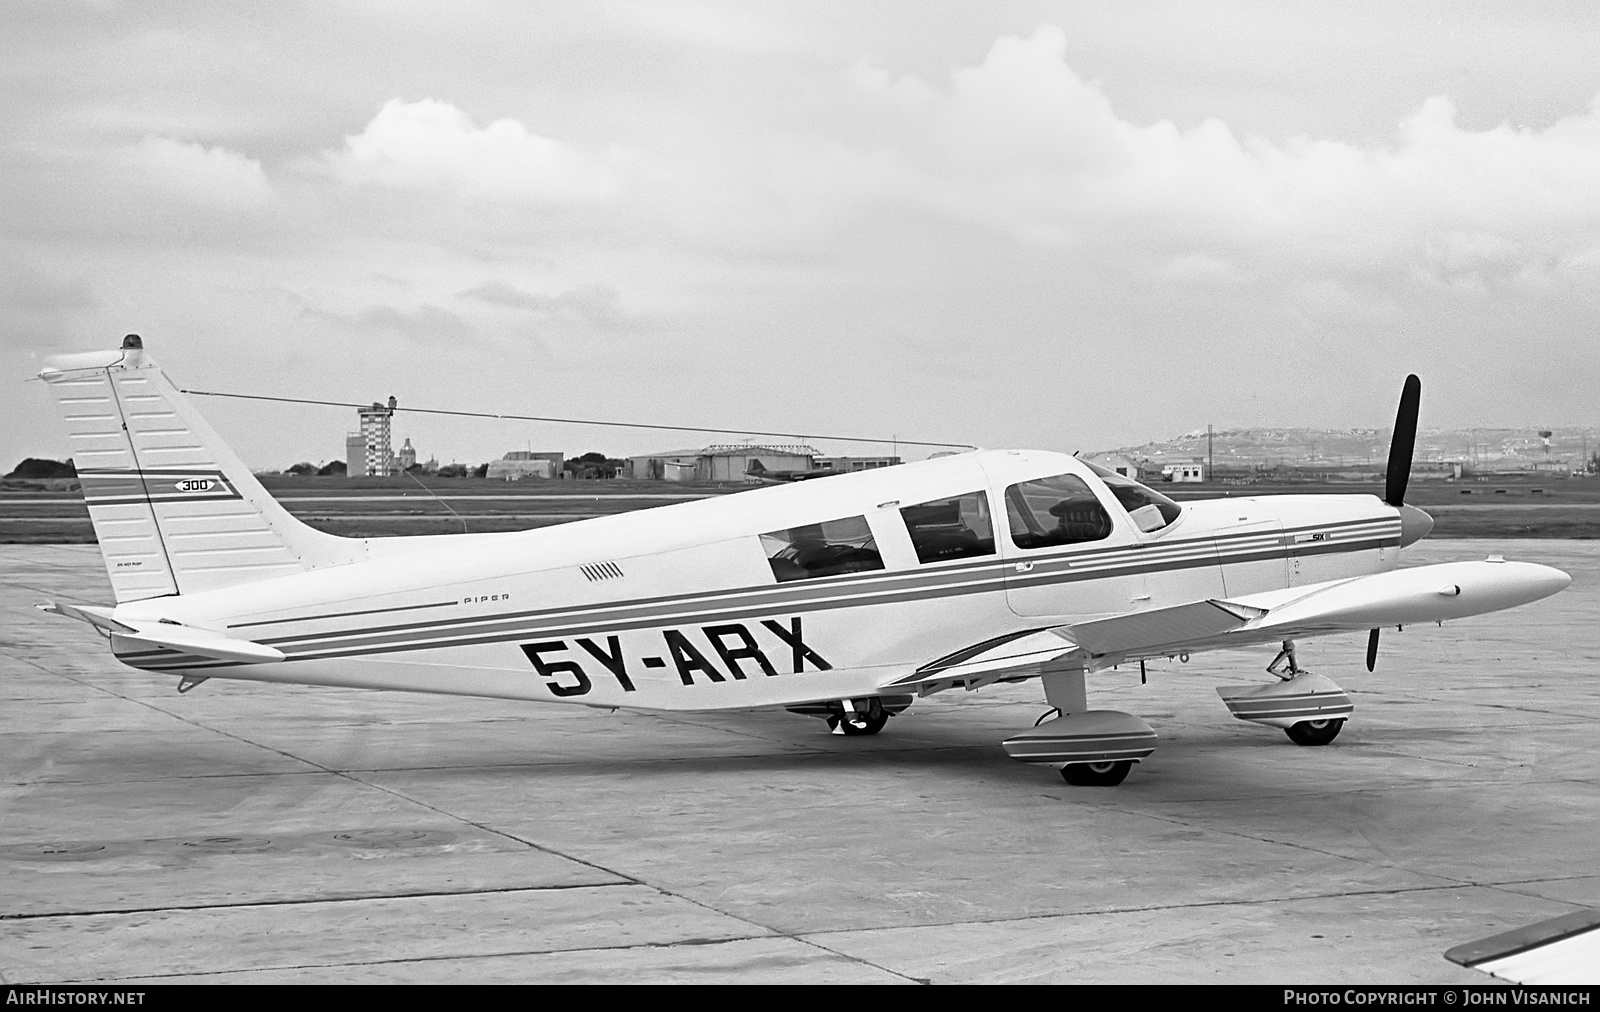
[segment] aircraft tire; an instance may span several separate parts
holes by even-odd
[[[1100,763],[1074,763],[1064,766],[1061,770],[1062,777],[1069,784],[1075,786],[1116,786],[1123,782],[1133,766],[1131,759]]]
[[[887,711],[879,710],[872,714],[854,714],[850,718],[834,717],[829,720],[830,725],[837,726],[848,736],[860,736],[878,734],[886,724],[889,716]]]
[[[1284,730],[1288,737],[1299,746],[1323,746],[1329,744],[1337,737],[1345,722],[1343,718],[1299,722]]]

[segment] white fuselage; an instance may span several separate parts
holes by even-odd
[[[1398,511],[1370,495],[1224,498],[1186,504],[1178,519],[1156,533],[1143,533],[1099,478],[1073,457],[1040,451],[983,451],[516,533],[371,540],[365,560],[218,590],[125,603],[113,613],[119,618],[179,622],[274,647],[288,657],[279,664],[235,664],[113,640],[119,658],[139,668],[187,675],[465,694],[610,707],[693,710],[766,707],[867,696],[930,662],[994,638],[1085,619],[1272,590],[1392,570],[1399,556]],[[1110,535],[1088,543],[1025,550],[1008,535],[1004,507],[996,509],[993,555],[920,563],[899,509],[977,491],[997,505],[1013,483],[1060,474],[1081,476],[1113,519]],[[866,518],[883,569],[778,582],[761,535],[854,516]]]

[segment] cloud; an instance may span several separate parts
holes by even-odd
[[[629,319],[623,308],[620,294],[614,287],[598,282],[576,286],[553,296],[534,295],[499,281],[490,281],[460,292],[459,297],[498,306],[528,311],[546,318],[580,322],[599,330],[616,331],[626,328]]]
[[[52,313],[65,310],[93,309],[101,304],[91,287],[81,279],[69,279],[54,277],[19,261],[7,259],[0,261],[0,299],[9,309],[32,313]]]
[[[115,168],[131,175],[136,182],[187,203],[239,210],[258,208],[272,199],[273,191],[260,162],[220,146],[212,147],[152,135],[135,144],[118,150],[111,159]]]
[[[1236,266],[1371,272],[1408,266],[1419,279],[1517,282],[1592,262],[1600,210],[1600,103],[1539,130],[1503,125],[1479,131],[1461,128],[1448,98],[1431,98],[1401,124],[1391,141],[1363,143],[1297,137],[1280,143],[1238,134],[1214,118],[1186,130],[1167,120],[1141,126],[1120,117],[1102,88],[1078,75],[1066,62],[1067,37],[1061,29],[1044,25],[1027,38],[1000,38],[980,65],[956,70],[945,88],[862,64],[855,73],[856,87],[877,109],[881,139],[875,146],[816,153],[812,172],[852,182],[857,201],[910,203],[1006,230],[1026,244],[1091,247],[1160,262],[1174,275],[1232,277]]]
[[[600,201],[615,191],[619,153],[593,158],[562,142],[533,133],[520,121],[506,117],[480,129],[462,109],[428,98],[411,104],[397,98],[387,102],[359,134],[347,136],[342,150],[323,155],[335,178],[348,185],[441,191],[473,199],[509,199],[546,203]]]
[[[343,328],[369,332],[378,331],[395,334],[423,343],[439,345],[473,343],[477,342],[477,333],[469,323],[456,314],[432,305],[423,305],[409,311],[386,305],[375,305],[355,313],[348,314],[318,309],[302,303],[305,315],[329,321]]]

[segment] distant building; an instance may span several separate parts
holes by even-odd
[[[417,455],[408,436],[398,454],[398,465],[400,472],[409,471],[417,462]]]
[[[842,473],[872,469],[898,465],[904,461],[898,456],[838,456],[836,457],[817,457],[815,461],[815,469]]]
[[[560,475],[564,465],[564,453],[557,451],[533,451],[523,450],[506,453],[501,459],[489,462],[486,477],[498,480],[513,481],[529,478],[551,479]]]
[[[345,458],[347,466],[346,477],[362,477],[366,475],[366,438],[359,432],[347,433],[345,442],[346,446]]]
[[[627,477],[648,480],[693,481],[700,457],[700,448],[672,450],[629,457],[626,471]]]
[[[697,480],[724,482],[747,481],[752,461],[759,460],[763,468],[768,472],[805,471],[814,469],[817,452],[814,448],[799,444],[740,445],[711,445],[702,450],[700,463],[696,473]]]
[[[398,461],[392,451],[391,420],[397,405],[396,399],[391,396],[386,405],[375,402],[368,408],[359,408],[360,432],[347,434],[347,477],[386,476],[396,473]]]
[[[759,461],[765,470],[771,472],[808,471],[816,467],[817,450],[809,446],[786,444],[773,445],[715,444],[704,448],[667,451],[628,458],[628,475],[632,478],[675,481],[732,482],[748,481],[752,461]]]
[[[1139,465],[1134,459],[1125,455],[1116,453],[1103,453],[1088,458],[1090,462],[1121,475],[1137,479],[1139,475]]]
[[[1161,477],[1163,481],[1179,483],[1200,483],[1205,481],[1204,463],[1198,462],[1164,465],[1161,470]]]

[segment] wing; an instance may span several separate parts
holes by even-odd
[[[1600,909],[1587,909],[1527,926],[1513,931],[1457,946],[1444,953],[1446,960],[1516,983],[1556,985],[1600,983]]]
[[[1566,573],[1541,565],[1492,560],[1431,565],[1227,599],[1212,599],[1064,625],[1019,631],[979,643],[931,662],[883,687],[914,689],[923,696],[961,683],[971,690],[996,681],[1037,677],[1051,661],[1065,660],[1093,671],[1141,659],[1249,646],[1311,636],[1422,622],[1440,622],[1526,604],[1562,590],[1571,582]]]
[[[1326,634],[1424,622],[1442,622],[1526,604],[1562,590],[1571,582],[1566,573],[1541,565],[1495,560],[1438,564],[1220,600],[1211,600],[1064,626],[1064,631],[1085,651],[1087,666],[1092,670],[1143,658],[1239,647]]]

